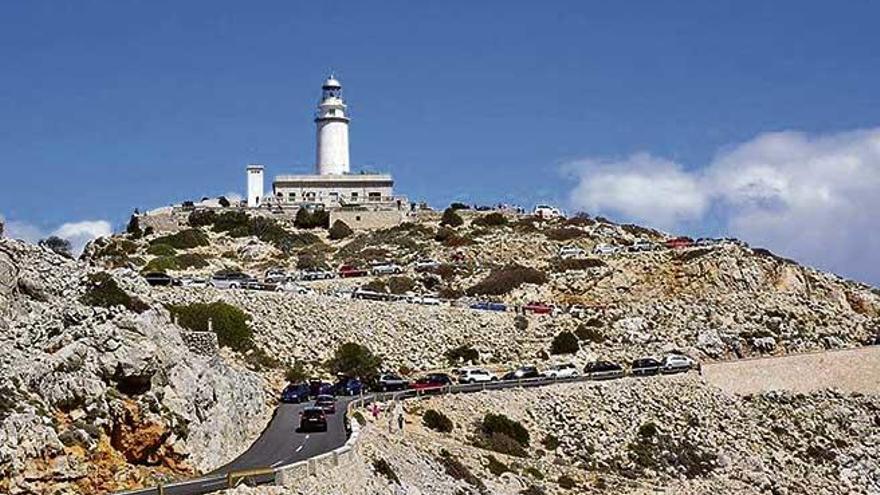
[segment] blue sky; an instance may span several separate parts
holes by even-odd
[[[656,217],[621,204],[621,198],[599,200],[582,186],[608,170],[629,170],[633,154],[642,153],[674,163],[674,172],[690,178],[712,168],[718,158],[768,134],[794,130],[812,140],[880,126],[880,36],[876,27],[880,6],[877,2],[656,2],[291,2],[7,2],[0,6],[0,160],[0,212],[6,219],[49,231],[64,223],[101,219],[119,227],[133,207],[150,208],[189,198],[244,190],[244,164],[265,163],[269,175],[312,169],[315,127],[311,119],[321,82],[331,68],[339,75],[352,112],[351,147],[353,167],[393,172],[400,191],[440,207],[451,201],[535,203],[546,199],[571,209],[593,206],[596,212],[695,233],[735,231],[728,194],[698,210]],[[859,277],[858,269],[818,259],[806,260]]]

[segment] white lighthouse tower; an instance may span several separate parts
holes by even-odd
[[[316,173],[320,175],[341,175],[350,173],[348,129],[350,119],[346,113],[346,106],[342,98],[341,91],[342,87],[339,81],[332,74],[322,85],[322,98],[316,112],[317,140]]]

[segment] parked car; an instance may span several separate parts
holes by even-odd
[[[539,302],[530,302],[522,307],[523,312],[529,312],[535,314],[552,314],[554,307],[545,303]]]
[[[476,368],[469,368],[467,369],[462,369],[458,374],[458,381],[463,384],[480,383],[496,381],[498,379],[495,375],[484,369]]]
[[[409,386],[409,381],[393,373],[386,373],[380,375],[377,381],[377,389],[382,392],[406,390]]]
[[[335,391],[336,395],[345,396],[351,396],[358,395],[364,390],[364,386],[362,382],[355,378],[343,378],[335,384]]]
[[[562,216],[561,210],[557,208],[550,205],[544,204],[539,204],[535,206],[533,211],[533,215],[540,218],[545,219],[550,219],[557,218]]]
[[[211,279],[211,285],[216,288],[225,289],[243,288],[249,284],[257,281],[251,276],[241,272],[218,272],[213,275]]]
[[[199,277],[184,277],[178,280],[182,287],[198,287],[200,288],[207,287],[209,284],[207,279]]]
[[[271,268],[265,273],[264,280],[265,282],[278,284],[286,282],[289,278],[287,273],[283,269],[279,268]]]
[[[671,354],[664,357],[660,370],[663,374],[668,374],[688,371],[695,366],[695,362],[687,356],[678,354]]]
[[[667,248],[674,249],[688,248],[693,246],[693,240],[688,237],[677,237],[672,239],[667,240],[664,244]]]
[[[177,285],[175,279],[169,275],[165,273],[161,272],[152,272],[144,275],[144,278],[150,286],[168,286]]]
[[[411,303],[425,305],[439,305],[441,302],[439,298],[435,295],[414,295],[406,297],[406,301]]]
[[[326,415],[325,411],[319,407],[307,407],[300,412],[300,423],[299,430],[304,432],[307,431],[327,431],[328,427]]]
[[[723,240],[719,239],[711,238],[698,238],[694,243],[695,246],[704,247],[709,247],[718,245],[723,243]]]
[[[414,262],[414,270],[417,272],[421,272],[433,270],[439,268],[441,264],[437,261],[432,259],[424,259]]]
[[[575,365],[571,363],[555,364],[541,373],[542,375],[548,378],[554,379],[563,378],[567,378],[579,376],[579,371]]]
[[[503,312],[507,310],[506,305],[502,303],[487,301],[482,301],[469,305],[470,309],[490,311],[496,311]]]
[[[659,373],[662,363],[657,359],[650,357],[640,358],[632,361],[631,366],[631,373],[636,376],[646,376],[655,375]]]
[[[299,272],[299,279],[305,281],[309,281],[331,279],[335,277],[335,274],[331,271],[322,270],[314,268],[305,269]]]
[[[351,293],[351,297],[354,299],[370,300],[379,301],[387,301],[392,299],[396,296],[388,293],[362,289],[363,288],[358,288]]]
[[[502,380],[517,380],[526,379],[541,378],[542,376],[538,370],[535,366],[522,366],[509,372],[502,376]]]
[[[637,239],[629,248],[629,252],[641,252],[652,251],[657,248],[656,244],[648,240],[644,239]]]
[[[300,403],[309,400],[309,386],[304,383],[291,383],[285,387],[281,394],[281,401],[285,403]]]
[[[274,290],[278,292],[282,292],[300,294],[309,294],[314,293],[313,289],[304,286],[291,281],[285,281],[274,286]]]
[[[591,379],[598,380],[619,378],[624,376],[624,369],[618,364],[606,361],[596,361],[587,364],[583,372]]]
[[[593,253],[599,255],[608,255],[615,254],[619,251],[618,247],[612,245],[606,244],[598,244],[593,248]]]
[[[411,389],[418,390],[424,391],[429,390],[436,390],[453,384],[452,379],[446,373],[431,373],[412,382]]]
[[[330,383],[319,380],[310,380],[308,384],[309,388],[309,395],[311,398],[315,398],[320,395],[333,395],[335,392],[335,387]]]
[[[339,268],[338,273],[339,277],[344,278],[357,277],[366,276],[368,272],[366,270],[358,268],[352,265],[343,265]]]
[[[322,394],[317,396],[315,400],[314,406],[320,408],[327,414],[334,414],[336,411],[336,398],[331,395],[326,395]]]
[[[371,273],[374,275],[386,275],[399,274],[403,272],[403,268],[396,264],[388,262],[376,264],[371,267]]]
[[[578,246],[568,245],[560,247],[558,252],[558,256],[563,259],[574,258],[585,256],[586,252]]]

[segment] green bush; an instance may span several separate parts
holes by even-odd
[[[138,244],[130,240],[119,238],[110,238],[106,244],[97,251],[96,256],[98,258],[115,258],[117,257],[124,258],[137,252],[138,248]]]
[[[335,352],[333,357],[328,361],[327,366],[332,373],[336,373],[351,377],[359,377],[360,379],[368,381],[377,375],[378,370],[382,363],[382,359],[376,356],[366,347],[356,343],[349,342],[341,345]]]
[[[507,455],[519,457],[527,457],[527,454],[522,444],[521,444],[507,434],[501,433],[494,433],[487,435],[482,435],[477,437],[474,443],[477,447],[493,451]]]
[[[204,255],[196,253],[183,253],[175,257],[176,262],[179,269],[186,269],[193,268],[197,269],[206,267],[210,264],[206,260]]]
[[[520,491],[520,495],[545,495],[545,490],[537,485],[532,485]],[[543,479],[543,474],[542,477]]]
[[[398,476],[391,466],[384,458],[378,458],[373,461],[372,465],[375,472],[383,476],[395,484],[400,485],[400,481]]]
[[[120,305],[134,312],[140,313],[149,309],[148,305],[139,299],[131,296],[119,287],[115,280],[108,273],[102,272],[88,275],[86,286],[86,290],[84,294],[81,298],[81,303],[91,306],[105,307],[107,308]]]
[[[655,472],[665,471],[669,469],[680,470],[686,478],[704,477],[715,468],[717,458],[716,454],[704,450],[686,438],[678,438],[662,433],[654,423],[649,422],[641,425],[634,440],[627,445],[627,451],[628,461],[644,471],[649,469]]]
[[[55,253],[68,258],[72,258],[71,243],[67,240],[54,235],[39,241],[39,245],[47,248]]]
[[[422,421],[424,426],[430,429],[443,433],[448,433],[452,431],[454,427],[453,422],[443,413],[430,408],[423,414]]]
[[[488,462],[487,469],[492,475],[499,476],[505,472],[513,472],[508,466],[500,461],[492,455],[488,455],[486,458]]]
[[[581,229],[574,227],[562,227],[558,228],[550,229],[544,231],[545,236],[549,239],[554,241],[563,242],[579,238],[587,237],[588,233]]]
[[[544,479],[544,475],[541,471],[534,467],[530,466],[526,468],[525,467],[524,472],[533,478],[538,480],[542,480]]]
[[[300,208],[297,213],[293,224],[298,228],[304,229],[323,228],[329,228],[329,213],[325,210],[318,209],[311,211],[305,208]]]
[[[598,327],[602,324],[596,319],[592,319],[587,322],[580,324],[574,332],[578,339],[598,344],[605,342],[606,338]]]
[[[199,227],[213,225],[217,219],[217,214],[212,210],[197,210],[190,213],[187,220],[188,224],[193,227]]]
[[[572,332],[566,331],[562,331],[554,337],[551,346],[550,353],[555,355],[564,354],[573,354],[578,352],[579,348],[578,339]]]
[[[464,222],[460,215],[452,208],[447,208],[444,212],[441,218],[440,225],[443,226],[457,227],[462,225]]]
[[[560,487],[564,489],[569,490],[573,489],[577,487],[577,482],[572,478],[566,475],[563,475],[558,478],[557,483]]]
[[[165,272],[171,270],[176,270],[179,268],[175,256],[160,256],[151,260],[143,267],[142,272],[146,273],[153,272]]]
[[[466,290],[467,295],[471,296],[480,295],[501,295],[506,294],[525,283],[538,284],[542,284],[546,282],[547,278],[545,274],[539,270],[517,265],[507,265],[509,266],[494,270],[484,279],[475,285]]]
[[[445,356],[451,365],[455,365],[468,362],[476,362],[479,358],[479,353],[469,345],[466,344],[446,351]]]
[[[389,293],[400,295],[412,291],[415,287],[415,282],[411,278],[404,276],[393,276],[388,279],[387,285]]]
[[[151,244],[147,250],[147,254],[158,256],[171,256],[177,253],[176,252],[175,248],[169,245],[165,244]]]
[[[139,220],[136,215],[132,215],[128,224],[127,223],[126,231],[132,238],[137,239],[141,238],[143,236],[143,232],[139,225]]]
[[[491,227],[507,225],[508,222],[506,217],[502,214],[498,212],[493,212],[476,218],[472,221],[472,225],[484,227]]]
[[[452,456],[447,450],[442,449],[437,460],[444,468],[447,474],[454,479],[458,480],[462,480],[478,489],[482,493],[486,493],[487,489],[483,481],[476,476],[463,464]]]
[[[339,240],[350,236],[354,234],[354,231],[344,222],[340,220],[336,220],[330,228],[328,232],[330,240]]]
[[[530,436],[528,431],[520,422],[513,420],[502,414],[487,413],[484,417],[480,425],[480,432],[487,436],[498,433],[506,435],[525,447],[529,446]]]
[[[449,208],[453,210],[469,210],[470,206],[466,204],[459,202],[454,202],[450,204]]]
[[[202,246],[207,246],[209,242],[207,235],[199,229],[186,229],[173,234],[160,237],[155,239],[150,242],[151,245],[164,244],[177,249],[189,249]]]
[[[374,279],[362,285],[360,289],[367,291],[386,293],[388,290],[387,286],[384,280],[380,279]]]
[[[254,347],[252,339],[253,333],[249,324],[250,316],[235,306],[222,302],[206,303],[195,303],[187,305],[169,305],[168,309],[172,315],[178,319],[178,323],[184,328],[195,331],[208,331],[208,319],[212,320],[213,331],[218,335],[218,344],[240,352],[246,352]]]
[[[551,434],[547,434],[542,441],[542,445],[549,451],[554,451],[558,448],[560,444],[559,440],[556,436]]]
[[[292,366],[288,367],[285,371],[285,379],[289,382],[293,383],[302,382],[308,379],[308,375],[305,370],[301,362],[295,362]]]

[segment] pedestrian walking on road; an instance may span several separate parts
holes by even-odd
[[[398,401],[395,406],[394,411],[392,417],[396,418],[398,429],[402,434],[404,422],[404,413],[403,408],[401,402]]]

